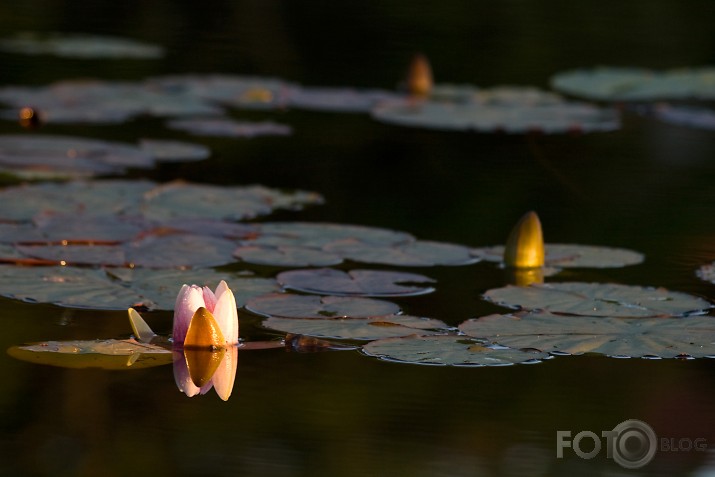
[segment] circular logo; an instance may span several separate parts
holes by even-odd
[[[618,464],[625,468],[634,469],[644,466],[652,460],[657,450],[657,438],[655,432],[649,425],[642,421],[633,419],[629,419],[619,424],[612,429],[615,434],[612,446],[613,458]]]

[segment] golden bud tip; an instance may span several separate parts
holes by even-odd
[[[432,89],[433,83],[433,77],[431,65],[425,55],[420,54],[416,54],[410,63],[407,75],[407,88],[410,94],[421,96],[429,95]]]
[[[225,347],[226,343],[224,336],[214,316],[205,307],[199,307],[191,319],[184,341],[184,348],[218,349]]]
[[[540,220],[535,212],[530,211],[521,218],[512,230],[508,238],[504,252],[504,262],[506,266],[518,268],[534,268],[544,266],[545,258],[543,235]]]

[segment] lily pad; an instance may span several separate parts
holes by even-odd
[[[539,91],[532,88],[498,88],[495,92],[484,91],[470,95],[467,99],[451,100],[435,99],[417,100],[413,98],[382,102],[372,112],[373,118],[383,122],[405,126],[447,130],[455,130],[485,132],[528,133],[532,132],[551,133],[611,131],[620,128],[620,118],[615,111],[583,103],[569,102],[562,99],[554,100],[554,94]]]
[[[167,122],[166,126],[171,129],[181,130],[195,135],[206,136],[212,136],[250,138],[261,136],[287,136],[292,134],[292,127],[270,121],[255,122],[239,121],[223,118],[201,118],[199,119],[178,119]]]
[[[469,248],[460,245],[431,241],[415,240],[389,245],[383,245],[367,242],[353,237],[328,243],[323,249],[347,259],[364,263],[405,266],[465,265],[477,262],[481,259],[472,254]]]
[[[565,268],[614,268],[638,264],[644,260],[643,254],[627,249],[600,246],[569,244],[545,244],[545,262],[546,266]],[[472,253],[488,261],[502,263],[504,254],[504,246],[499,245],[486,248],[474,249]]]
[[[392,315],[383,317],[363,318],[342,318],[308,319],[285,318],[271,317],[263,321],[262,326],[284,332],[326,338],[353,340],[374,340],[383,338],[405,336],[417,333],[424,335],[435,334],[440,331],[443,333],[447,331],[447,325],[439,320],[402,315]]]
[[[186,95],[215,103],[237,108],[256,109],[273,109],[285,107],[288,95],[293,87],[293,85],[277,78],[269,78],[234,75],[213,75],[178,75],[153,78],[147,81],[147,87],[177,94]]]
[[[210,156],[211,152],[206,146],[179,141],[150,139],[143,139],[139,141],[140,149],[147,152],[159,161],[166,162],[173,162],[196,161],[206,159]]]
[[[48,54],[63,57],[85,59],[123,59],[127,58],[138,59],[154,59],[163,57],[164,51],[160,46],[125,38],[84,34],[71,34],[57,33],[43,34],[31,32],[22,32],[13,37],[0,40],[0,49],[7,52],[33,55]]]
[[[269,317],[324,319],[329,318],[367,318],[398,314],[401,310],[395,303],[370,298],[325,296],[308,296],[280,293],[276,293],[250,299],[245,306],[250,312]]]
[[[173,269],[165,270],[117,268],[106,268],[98,269],[61,266],[21,267],[2,265],[0,269],[0,296],[36,303],[49,303],[65,307],[112,310],[125,310],[130,307],[137,306],[160,310],[170,310],[174,308],[177,292],[184,283],[214,286],[222,280],[226,280],[234,291],[236,301],[239,307],[250,298],[275,292],[280,289],[275,280],[255,277],[245,272],[221,272],[211,269]]]
[[[277,281],[284,287],[303,292],[330,295],[373,297],[409,296],[431,293],[435,291],[433,287],[403,285],[407,283],[422,284],[435,282],[430,278],[423,275],[411,273],[371,270],[352,270],[348,272],[327,268],[320,269],[294,270],[278,274]]]
[[[149,194],[145,194],[144,201],[141,207],[143,215],[150,219],[162,221],[180,218],[194,218],[224,220],[244,220],[267,214],[278,208],[298,208],[303,205],[322,203],[322,197],[316,193],[301,191],[286,193],[258,185],[241,187],[225,187],[172,182],[156,188]]]
[[[680,292],[669,291],[663,288],[656,288],[606,283],[565,282],[565,283],[533,284],[526,287],[510,286],[488,290],[484,295],[485,299],[503,306],[533,310],[542,310],[558,313],[587,316],[634,317],[651,317],[684,316],[695,314],[700,314],[713,307],[712,303],[704,299]]]
[[[715,130],[715,110],[703,107],[681,106],[677,106],[666,104],[659,104],[651,108],[639,108],[640,112],[648,116],[652,116],[663,122],[680,126],[690,127],[708,130]]]
[[[344,239],[355,239],[374,246],[398,244],[403,242],[414,241],[414,237],[408,233],[373,227],[331,223],[285,222],[267,222],[258,225],[258,236],[247,245],[255,244],[273,246],[299,246],[320,249],[329,244]]]
[[[179,92],[161,90],[144,83],[91,80],[64,80],[45,86],[5,86],[0,88],[0,101],[15,108],[4,113],[1,118],[16,121],[18,116],[17,109],[32,105],[42,123],[120,123],[141,115],[164,117],[206,116],[223,114],[224,110],[199,98]]]
[[[533,312],[503,315],[491,315],[466,321],[459,326],[460,330],[467,335],[515,348],[534,348],[547,352],[557,352],[573,354],[597,353],[621,357],[655,357],[670,358],[684,355],[699,357],[715,355],[715,318],[704,316],[680,318],[623,318],[555,315],[547,312]]]
[[[159,346],[139,342],[131,339],[127,340],[51,341],[22,346],[13,346],[7,350],[8,354],[17,359],[34,363],[69,368],[98,368],[112,370],[131,370],[170,364],[172,360],[172,352]]]
[[[0,135],[0,168],[6,171],[22,175],[76,178],[87,177],[100,174],[116,174],[124,172],[130,168],[152,168],[160,160],[197,160],[196,152],[201,148],[205,155],[208,151],[200,146],[184,144],[183,157],[168,153],[166,143],[146,142],[140,147],[121,143],[67,136],[32,135]],[[185,150],[191,147],[193,156],[186,156]],[[176,152],[177,143],[172,144]],[[206,155],[198,158],[204,159]]]
[[[551,80],[552,87],[560,92],[590,99],[610,101],[646,101],[672,99],[715,99],[715,68],[711,67],[674,69],[662,71],[634,68],[600,67],[599,68],[568,71],[557,74]]]
[[[260,265],[292,267],[298,267],[317,266],[322,267],[340,264],[344,259],[334,254],[321,250],[298,246],[281,246],[275,247],[246,245],[238,248],[233,252],[234,256],[245,262]]]
[[[365,354],[385,360],[414,364],[450,366],[501,366],[519,363],[534,363],[549,357],[546,353],[513,349],[505,349],[486,346],[484,342],[469,337],[452,335],[421,336],[413,335],[399,338],[387,338],[370,342],[362,347]]]
[[[353,88],[299,87],[292,87],[287,95],[288,106],[301,109],[336,112],[353,113],[367,113],[379,103],[389,99],[395,99],[400,97],[392,92],[381,90],[361,90]]]

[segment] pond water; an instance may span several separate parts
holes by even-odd
[[[475,368],[408,365],[376,360],[355,350],[308,353],[241,351],[233,396],[225,403],[213,393],[190,399],[178,391],[169,365],[130,371],[62,368],[32,364],[0,354],[0,475],[443,475],[528,476],[547,475],[715,475],[715,360],[618,359],[592,355],[558,357],[538,364]],[[550,280],[661,286],[715,300],[715,286],[695,277],[696,268],[715,260],[715,132],[666,124],[624,108],[620,131],[556,135],[483,134],[406,128],[378,123],[365,114],[230,109],[232,118],[255,121],[269,120],[292,126],[293,135],[244,139],[201,137],[166,128],[162,119],[144,117],[116,125],[45,124],[38,132],[131,142],[147,136],[196,142],[210,147],[214,155],[206,161],[160,165],[150,170],[133,169],[119,177],[168,181],[176,178],[221,185],[263,184],[267,187],[316,191],[324,196],[325,204],[272,214],[268,219],[366,225],[408,232],[419,238],[481,247],[504,243],[511,227],[527,210],[539,212],[546,242],[602,245],[636,250],[646,255],[643,264],[617,269],[569,269]],[[356,2],[222,1],[210,6],[188,2],[76,2],[27,0],[0,5],[0,33],[10,36],[17,32],[77,32],[133,38],[165,47],[163,59],[76,59],[0,52],[1,85],[39,85],[82,77],[136,81],[158,75],[223,73],[272,77],[311,86],[344,86],[395,90],[414,51],[429,56],[437,82],[548,87],[549,77],[563,70],[602,65],[667,68],[715,63],[715,5],[705,0],[606,2]],[[0,348],[36,341],[127,337],[130,332],[125,312],[65,308],[2,298]],[[504,273],[491,262],[468,265],[409,268],[437,280],[433,294],[393,299],[407,314],[441,319],[453,327],[467,319],[508,310],[482,300],[480,294],[509,282]],[[580,459],[570,447],[557,459],[557,431],[607,432],[629,418],[649,423],[659,438],[656,458],[642,469],[624,469],[602,451],[592,459]],[[258,317],[240,309],[241,336],[248,341],[274,339],[280,334],[262,329]],[[171,312],[146,314],[157,332],[171,332]],[[25,133],[15,121],[1,121],[0,133]],[[278,268],[251,266],[260,276],[274,277]],[[585,453],[594,448],[588,435],[580,443]]]

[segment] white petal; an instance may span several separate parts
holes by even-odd
[[[230,289],[228,287],[222,292],[216,304],[213,314],[224,336],[227,345],[235,345],[238,341],[239,325],[238,321],[237,308],[234,296]]]
[[[227,349],[222,361],[212,378],[214,388],[221,399],[227,401],[229,398],[233,389],[238,365],[238,350],[236,346],[229,346]]]

